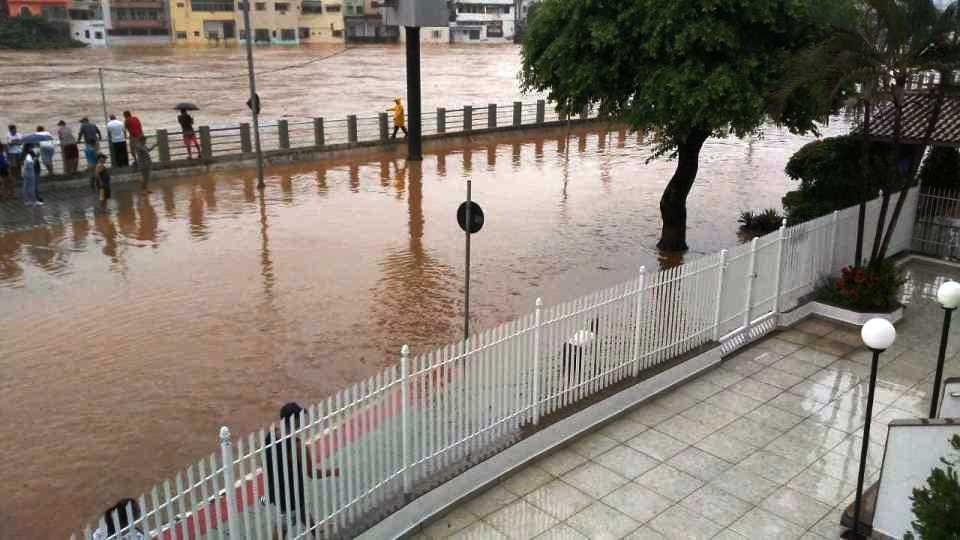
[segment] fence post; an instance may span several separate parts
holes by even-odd
[[[314,118],[313,123],[315,146],[320,147],[324,146],[325,142],[324,121],[322,117],[320,118]]]
[[[278,121],[278,144],[280,149],[290,149],[289,130],[289,124],[287,120],[283,119]]]
[[[727,250],[720,250],[720,259],[718,265],[718,278],[715,308],[714,325],[713,340],[719,342],[720,337],[721,315],[721,306],[727,261]]]
[[[749,265],[746,286],[747,286],[745,307],[742,324],[745,337],[749,337],[749,332],[751,320],[750,315],[753,298],[754,283],[756,276],[756,258],[758,239],[754,238],[751,242]]]
[[[240,134],[241,150],[243,154],[252,153],[253,151],[251,140],[251,132],[249,123],[240,123]]]
[[[446,132],[446,109],[441,107],[437,109],[437,133],[442,134]]]
[[[546,108],[545,110],[546,105],[545,100],[537,100],[536,125],[543,125],[545,122],[545,114]]]
[[[464,106],[463,113],[463,131],[468,132],[472,131],[472,113],[473,111],[472,106],[466,105],[468,106]]]
[[[347,120],[348,143],[357,143],[358,139],[357,115],[348,115]]]
[[[201,126],[199,129],[201,150],[201,154],[204,159],[208,159],[212,158],[212,143],[209,126]]]
[[[159,158],[159,162],[163,163],[170,162],[170,157],[169,136],[166,129],[160,129],[156,131],[157,146]]]
[[[836,243],[838,228],[838,221],[839,211],[835,210],[832,215],[831,222],[830,256],[830,261],[828,270],[828,274],[832,274],[835,270],[836,252]]]
[[[542,321],[542,299],[538,297],[535,304],[534,336],[533,355],[533,376],[531,396],[532,416],[532,421],[533,425],[538,425],[540,416],[540,409],[539,404],[540,390],[539,386],[540,380],[540,344]]]
[[[226,494],[226,513],[229,536],[232,538],[240,538],[240,533],[239,523],[236,517],[237,511],[234,472],[233,463],[234,465],[232,444],[230,439],[231,435],[229,430],[226,426],[222,426],[219,433],[222,463],[224,473],[223,480],[223,484]]]
[[[498,121],[497,114],[497,104],[488,104],[488,110],[487,114],[488,118],[487,127],[489,129],[496,129]]]
[[[385,143],[389,138],[389,121],[387,113],[379,113],[378,117],[378,121],[380,140]]]
[[[640,266],[637,295],[637,303],[635,313],[634,344],[633,353],[633,367],[632,374],[635,378],[639,375],[641,358],[640,352],[641,348],[640,345],[642,317],[643,303],[646,287],[646,271],[645,266]]]
[[[516,128],[520,128],[522,125],[522,121],[523,103],[516,100],[513,104],[513,126]]]
[[[402,401],[401,405],[402,457],[403,468],[402,473],[403,490],[405,494],[409,494],[411,490],[411,478],[412,468],[410,456],[409,441],[409,426],[408,415],[409,409],[408,398],[409,400],[408,389],[408,365],[409,349],[408,345],[403,345],[401,352],[401,359],[400,366],[401,378],[400,382],[401,388],[401,397]]]
[[[778,239],[776,261],[776,269],[777,273],[775,277],[775,293],[773,311],[775,313],[777,325],[779,325],[779,319],[781,307],[781,295],[782,283],[784,246],[786,239],[786,227],[787,221],[785,217],[781,223]]]

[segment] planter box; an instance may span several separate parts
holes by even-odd
[[[894,324],[900,321],[903,317],[904,308],[900,306],[890,313],[862,313],[839,307],[819,302],[812,302],[813,308],[813,313],[822,317],[859,326],[861,326],[871,319],[876,318],[880,318],[885,319]]]

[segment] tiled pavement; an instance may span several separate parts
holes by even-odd
[[[416,538],[518,538],[743,539],[838,538],[841,511],[852,500],[857,478],[870,354],[862,345],[856,328],[808,319],[724,360],[721,367],[640,406],[532,464],[423,527]],[[868,485],[878,476],[888,421],[926,415],[942,314],[932,297],[944,277],[960,278],[960,269],[911,262],[904,300],[908,317],[898,325],[898,342],[882,356],[871,435]],[[947,375],[960,374],[959,348],[951,346]],[[953,331],[952,345],[960,341],[960,331]]]

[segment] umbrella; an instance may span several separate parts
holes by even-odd
[[[180,102],[173,108],[176,110],[188,110],[195,111],[200,109],[194,104],[189,102]]]
[[[29,135],[23,136],[20,142],[23,144],[33,144],[41,142],[52,141],[53,139],[52,135],[34,133]]]

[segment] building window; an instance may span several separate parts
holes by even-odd
[[[262,42],[270,43],[270,31],[267,29],[255,29],[255,33],[254,37],[256,42]]]
[[[234,11],[234,4],[230,2],[203,0],[191,0],[191,9],[196,12],[230,12]]]
[[[199,38],[200,36],[200,32],[198,31],[194,31],[193,33],[194,37]]]
[[[180,31],[182,32],[176,32],[176,39],[181,40],[186,40],[187,38],[187,34],[188,33]]]
[[[341,6],[339,5],[334,5],[330,4],[332,5],[326,5],[325,8],[326,12],[331,13],[340,13],[341,11]]]
[[[175,5],[179,8],[184,8],[185,6],[185,4],[181,2],[179,2]]]
[[[317,1],[308,0],[304,0],[302,4],[302,12],[306,14],[319,14],[323,12],[323,6],[321,2]]]
[[[293,29],[281,29],[281,41],[296,41],[296,31]]]
[[[42,16],[47,19],[54,20],[67,19],[67,12],[65,7],[59,6],[42,6]]]
[[[333,30],[332,32],[332,36],[336,38],[342,38],[343,36],[343,31],[341,30]]]
[[[432,31],[432,37],[434,40],[438,40],[441,39],[441,32],[439,31]]]
[[[299,38],[302,40],[311,38],[310,37],[310,28],[309,28],[302,27],[298,28],[298,32]]]
[[[479,40],[480,38],[480,30],[469,30],[469,31],[468,35],[470,40]]]
[[[103,35],[102,32],[98,31],[96,31],[94,35],[96,40],[101,40],[103,39]]]
[[[84,33],[86,39],[90,39],[90,32],[89,30],[85,30]]]
[[[275,6],[276,11],[283,13],[287,12],[289,9],[289,3],[276,3]]]
[[[255,2],[254,6],[256,11],[265,11],[266,9],[266,3],[264,2]]]
[[[26,6],[22,6],[20,9],[20,16],[27,17],[31,16],[32,15],[30,9]]]
[[[487,23],[487,37],[503,37],[503,25],[502,21],[492,21]]]

